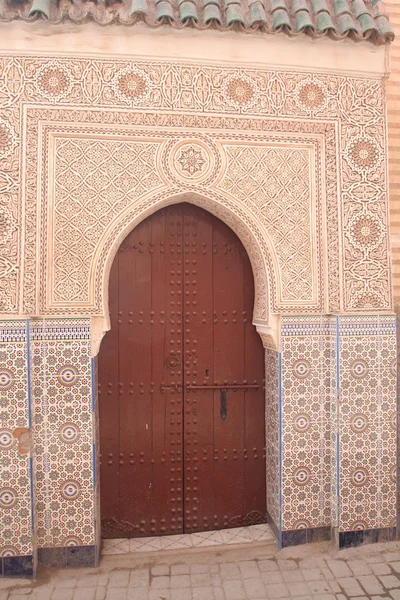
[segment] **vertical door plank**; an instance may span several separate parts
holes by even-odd
[[[217,318],[214,327],[214,364],[216,380],[221,384],[244,384],[244,329],[242,313],[244,309],[243,284],[242,245],[234,233],[222,221],[213,218],[213,256],[214,310]],[[245,493],[245,465],[246,457],[244,413],[244,401],[245,391],[229,389],[226,393],[227,411],[226,420],[222,419],[220,414],[221,392],[214,392],[214,444],[218,458],[215,462],[216,510],[219,516],[220,527],[240,525],[243,514]]]
[[[212,384],[214,380],[213,359],[213,322],[212,235],[212,216],[200,208],[186,204],[184,222],[184,301],[185,305],[184,336],[184,377],[185,387],[189,384]],[[185,390],[185,409],[184,432],[185,456],[185,492],[184,496],[185,532],[193,532],[216,528],[214,520],[215,489],[213,452],[214,448],[213,429],[213,390],[189,391]]]
[[[152,261],[151,277],[152,281],[152,302],[151,327],[152,335],[153,429],[153,483],[154,503],[158,506],[157,523],[157,534],[174,534],[183,532],[183,523],[182,464],[183,460],[182,447],[182,353],[181,300],[177,292],[182,288],[182,267],[176,263],[182,260],[178,246],[182,225],[182,211],[175,207],[169,207],[157,213],[151,218],[153,224],[151,245]]]
[[[151,256],[149,252],[149,241],[151,234],[151,221],[145,220],[136,227],[122,244],[119,254],[119,317],[121,321],[119,325],[120,431],[120,492],[121,500],[120,517],[125,526],[127,535],[150,535],[150,522],[153,517],[154,503],[152,492],[152,405],[149,387],[151,376],[150,312],[151,302]]]

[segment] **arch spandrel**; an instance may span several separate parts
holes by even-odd
[[[47,248],[42,244],[41,257],[40,315],[105,315],[103,266],[108,260],[116,239],[120,241],[139,221],[177,198],[193,196],[191,201],[216,215],[236,232],[246,248],[252,264],[257,292],[254,319],[255,324],[267,324],[269,309],[276,314],[323,311],[323,262],[321,243],[321,197],[312,190],[312,157],[320,152],[318,143],[307,137],[279,134],[279,142],[273,134],[248,140],[243,135],[191,132],[170,135],[151,131],[121,134],[118,138],[90,137],[71,135],[67,126],[65,136],[51,133],[54,168],[49,174],[51,192],[43,197],[43,228],[47,233]]]
[[[276,260],[272,244],[256,219],[237,202],[229,201],[229,205],[222,196],[212,198],[202,193],[189,191],[176,194],[171,196],[164,194],[154,199],[152,203],[143,204],[128,211],[115,220],[111,229],[105,233],[100,243],[92,267],[91,285],[95,303],[102,315],[96,316],[93,321],[96,332],[94,353],[97,353],[98,346],[105,332],[109,329],[108,286],[110,272],[113,261],[120,245],[131,230],[143,220],[155,212],[166,206],[183,202],[189,202],[210,212],[227,224],[236,234],[243,244],[248,254],[252,267],[255,286],[255,301],[253,315],[253,324],[265,327],[269,327],[270,302],[271,288],[277,286],[277,280],[275,268]]]

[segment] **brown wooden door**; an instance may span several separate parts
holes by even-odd
[[[254,298],[254,283],[249,259],[239,239],[227,226],[208,212],[189,204],[178,204],[159,211],[141,223],[122,243],[112,267],[109,285],[111,328],[102,343],[99,356],[99,388],[101,451],[101,504],[103,537],[130,537],[172,534],[232,527],[265,521],[265,475],[264,354],[260,338],[251,322]]]

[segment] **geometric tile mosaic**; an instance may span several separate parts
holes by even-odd
[[[385,531],[396,526],[396,318],[390,315],[371,316],[311,316],[283,317],[281,323],[281,352],[266,348],[266,410],[267,508],[274,533],[305,529],[325,535],[331,525],[341,532],[363,529]],[[38,319],[0,322],[0,455],[3,484],[0,493],[1,555],[32,555],[34,545],[41,549],[71,546],[99,547],[98,487],[96,475],[98,427],[95,390],[97,373],[95,363],[91,358],[91,331],[89,319]],[[249,528],[205,534],[208,542],[197,539],[199,545],[211,543],[211,534],[225,543],[243,543],[249,536]],[[147,543],[161,548],[183,544],[196,545],[194,539],[177,537]],[[34,456],[21,443],[20,431],[29,431],[32,425]],[[139,550],[147,541],[132,540],[129,551]],[[32,496],[34,500],[35,536],[32,525]],[[35,473],[32,490],[31,473]]]
[[[343,316],[338,318],[338,346],[339,360],[337,369],[339,381],[339,451],[340,471],[339,486],[340,506],[339,531],[396,527],[396,492],[397,470],[396,464],[397,432],[396,372],[397,352],[396,316],[371,315],[362,317]]]
[[[0,557],[28,556],[33,554],[32,531],[32,502],[31,459],[29,453],[21,452],[17,435],[30,427],[31,412],[28,379],[28,350],[26,320],[14,320],[0,323],[0,486]]]
[[[281,526],[283,531],[304,528],[334,527],[340,532],[355,530],[385,530],[396,526],[396,447],[397,412],[396,397],[396,317],[392,315],[369,315],[365,316],[317,317],[282,317],[281,338],[282,359],[281,380]]]
[[[276,530],[314,529],[335,526],[341,531],[394,528],[396,516],[396,323],[395,316],[313,316],[283,317],[281,325],[281,353],[266,348],[266,438],[267,460],[267,510]],[[34,475],[36,542],[38,548],[98,545],[98,489],[95,472],[98,430],[95,393],[96,370],[91,358],[90,319],[40,319],[0,322],[0,455],[3,484],[0,494],[1,554],[6,555],[32,555],[31,471]],[[32,422],[34,451],[33,461],[29,452],[22,453],[17,433],[30,428]]]
[[[31,352],[31,383],[33,414],[33,429],[35,444],[34,466],[35,480],[35,510],[38,548],[80,545],[87,546],[95,544],[94,505],[94,485],[92,383],[90,324],[88,319],[31,320],[30,326]]]
[[[332,452],[330,431],[331,423],[332,388],[331,374],[334,370],[332,338],[335,332],[331,318],[326,316],[287,318],[282,318],[281,339],[282,363],[281,385],[282,469],[282,530],[325,527],[331,524],[331,460]]]

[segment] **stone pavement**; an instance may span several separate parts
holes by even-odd
[[[279,552],[275,543],[265,542],[232,548],[228,546],[184,551],[171,551],[103,557],[98,569],[65,570],[41,569],[35,582],[20,580],[0,580],[0,600],[270,600],[350,600],[383,599],[400,600],[400,542],[369,545],[338,552],[331,543],[322,543],[285,549]]]

